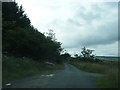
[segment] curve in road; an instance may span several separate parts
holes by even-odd
[[[97,88],[96,82],[95,79],[96,77],[100,77],[101,75],[102,74],[91,73],[85,72],[81,70],[80,70],[72,65],[68,64],[65,64],[65,70],[62,70],[64,71],[58,73],[51,79],[50,83],[49,83],[45,86],[48,88]]]
[[[57,73],[53,76],[37,75],[27,77],[11,82],[12,85],[7,88],[97,88],[96,81],[94,80],[98,77],[102,76],[101,74],[91,73],[83,71],[77,68],[70,64],[65,64],[65,69],[60,71],[60,72]]]

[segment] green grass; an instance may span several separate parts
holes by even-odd
[[[107,69],[106,72],[106,76],[99,78],[97,78],[96,82],[97,80],[97,85],[102,88],[118,88],[118,68],[116,67],[117,68],[113,67],[109,67],[108,71]]]
[[[70,64],[72,64],[78,68],[88,72],[99,73],[106,75],[105,76],[97,78],[96,81],[97,84],[99,88],[118,88],[118,62],[114,61],[104,61],[104,63],[99,64],[101,63],[97,63],[83,62],[70,62]]]
[[[47,65],[43,63],[38,62],[34,60],[27,58],[19,58],[7,56],[3,56],[2,61],[2,84],[4,84],[16,79],[29,75],[40,74],[46,74],[58,72],[56,71],[64,68],[64,64],[56,64],[53,66]]]

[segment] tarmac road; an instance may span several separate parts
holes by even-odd
[[[91,73],[80,70],[72,65],[70,64],[65,64],[65,69],[60,71],[60,72],[54,74],[48,75],[38,75],[30,76],[14,81],[10,83],[13,85],[9,86],[7,87],[9,88],[97,88],[96,81],[94,80],[98,77],[102,76],[101,74]]]

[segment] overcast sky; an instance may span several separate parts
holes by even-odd
[[[57,40],[62,43],[62,47],[66,49],[68,53],[72,54],[73,55],[77,53],[78,54],[80,54],[82,47],[86,46],[85,47],[96,51],[93,52],[98,56],[102,55],[107,56],[118,56],[118,2],[82,2],[79,0],[16,0],[20,6],[22,4],[26,14],[27,14],[31,21],[31,24],[41,32],[48,32],[48,29],[53,29],[56,35]]]

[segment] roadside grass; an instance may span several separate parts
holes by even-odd
[[[27,58],[19,58],[7,56],[3,56],[2,59],[2,83],[3,85],[10,82],[10,81],[23,77],[28,75],[41,74],[46,74],[55,73],[59,70],[64,68],[64,64],[63,63],[59,64],[55,64],[54,66],[43,64],[45,63],[41,63],[31,59]]]
[[[96,81],[97,84],[99,88],[118,88],[118,62],[116,61],[103,61],[103,63],[97,63],[83,62],[76,62],[72,61],[68,63],[72,64],[78,68],[88,72],[97,73],[104,74],[104,76],[102,77],[97,78]]]
[[[97,82],[98,87],[105,88],[118,88],[118,69],[116,68],[111,68],[106,71],[106,76],[98,78],[97,78],[96,82]]]

